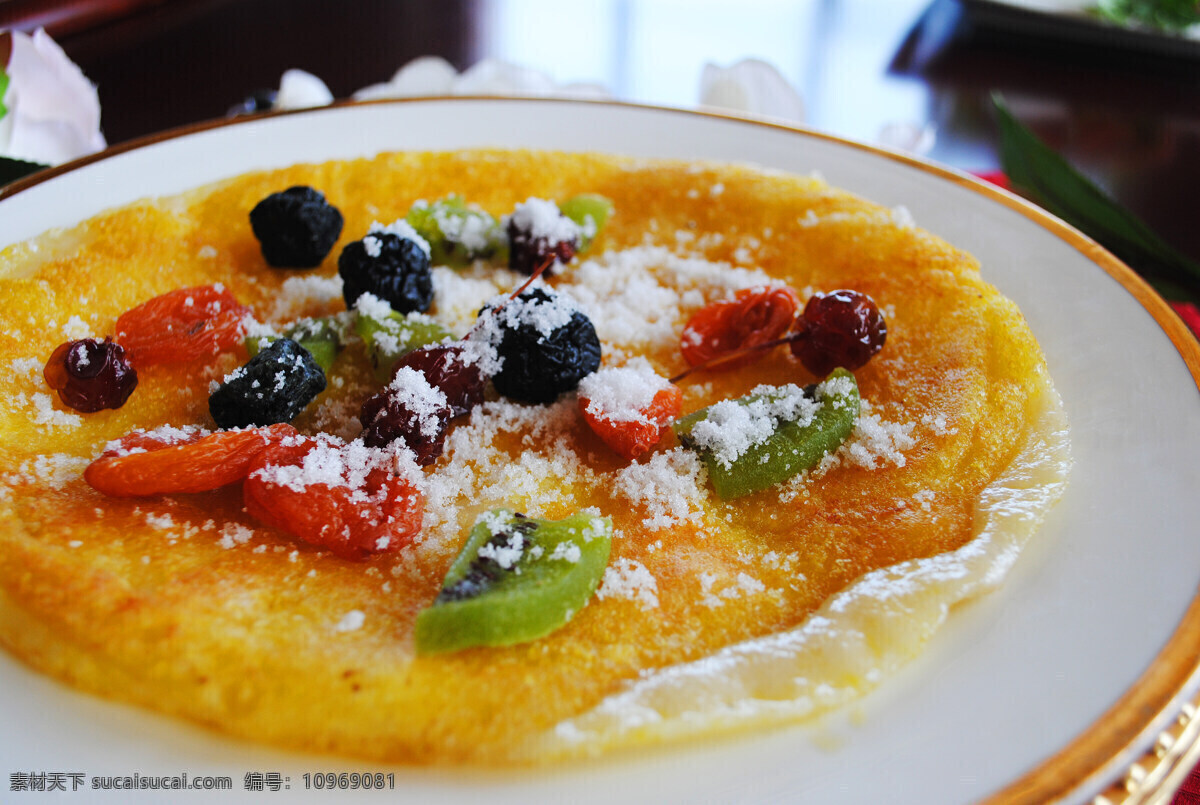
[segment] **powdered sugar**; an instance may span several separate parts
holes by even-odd
[[[376,221],[370,225],[367,238],[372,234],[393,234],[400,238],[409,240],[416,244],[428,258],[431,253],[431,246],[405,219],[399,219],[386,226]],[[375,244],[368,244],[364,238],[364,248],[371,257],[378,257],[382,247],[379,241],[373,238]],[[374,248],[375,254],[371,253]]]
[[[643,526],[649,530],[659,530],[687,522],[698,523],[702,517],[708,496],[706,483],[707,473],[702,462],[694,452],[681,448],[653,454],[645,463],[633,463],[618,472],[613,483],[613,491],[644,512]]]
[[[525,202],[517,204],[509,219],[519,229],[529,233],[533,239],[545,239],[552,243],[563,241],[579,240],[580,228],[572,220],[561,214],[557,204],[553,201],[530,197]]]
[[[802,427],[809,425],[822,404],[805,394],[803,389],[793,384],[780,387],[758,387],[749,400],[725,400],[710,406],[706,417],[694,424],[688,438],[724,467],[728,468],[751,448],[768,440],[778,429],[780,421],[794,422]]]
[[[670,386],[669,382],[654,370],[646,359],[638,357],[621,367],[603,368],[582,379],[579,385],[579,396],[588,400],[587,411],[594,416],[616,422],[647,422],[646,410],[651,404],[656,394]]]
[[[251,477],[261,478],[265,482],[285,487],[296,492],[304,492],[309,486],[318,485],[347,488],[353,493],[350,499],[367,500],[366,490],[368,476],[378,470],[405,475],[411,473],[412,455],[407,450],[397,446],[382,448],[367,447],[360,439],[345,443],[334,437],[323,434],[313,439],[313,446],[304,456],[300,464],[275,465],[269,464],[255,471]]]
[[[633,601],[645,608],[655,608],[659,606],[657,581],[645,566],[636,560],[620,556],[606,569],[602,582],[596,594],[599,599],[620,598]]]
[[[431,385],[423,373],[408,367],[400,367],[396,371],[386,389],[388,396],[392,402],[400,406],[409,413],[421,434],[431,439],[437,438],[442,428],[442,419],[448,406],[447,397],[442,390]]]

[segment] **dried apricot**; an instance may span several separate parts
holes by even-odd
[[[697,366],[735,352],[770,342],[784,335],[792,325],[800,305],[799,297],[789,287],[774,285],[741,290],[731,299],[717,301],[701,309],[689,319],[681,335],[681,351],[689,366]],[[749,364],[761,357],[762,353],[750,351],[743,355],[714,363],[710,368],[726,369]]]
[[[290,425],[282,424],[268,427],[208,433],[202,430],[185,430],[134,431],[113,444],[85,469],[84,478],[89,485],[107,495],[117,497],[136,497],[165,494],[202,492],[218,488],[245,479],[254,461],[267,447],[297,433]]]
[[[124,347],[132,364],[138,368],[157,364],[186,362],[215,356],[240,344],[244,335],[242,321],[252,311],[239,303],[233,295],[221,285],[208,285],[175,290],[154,298],[122,314],[117,318],[115,340]]]
[[[359,440],[345,444],[331,437],[311,438],[302,436],[270,447],[258,457],[243,488],[246,511],[264,524],[275,527],[305,542],[324,548],[344,558],[360,559],[372,553],[398,550],[409,543],[421,529],[424,502],[422,494],[410,481],[395,472],[395,452],[389,448],[369,448]]]

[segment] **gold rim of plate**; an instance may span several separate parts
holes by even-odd
[[[1200,758],[1200,592],[1192,600],[1172,636],[1136,682],[1093,724],[1041,764],[984,800],[984,805],[1038,805],[1063,799],[1089,783],[1107,786],[1092,799],[1093,805],[1166,805]],[[905,154],[784,123],[707,110],[695,110],[618,101],[486,96],[440,96],[369,101],[339,101],[325,107],[264,113],[201,122],[134,139],[89,156],[39,172],[0,188],[0,201],[81,167],[133,150],[204,131],[262,119],[366,105],[476,101],[607,106],[720,119],[789,132],[846,146],[903,164],[979,194],[1014,211],[1066,242],[1116,281],[1153,317],[1184,361],[1200,391],[1200,342],[1168,305],[1140,276],[1091,238],[1024,199],[964,173]],[[1119,758],[1132,756],[1127,766],[1111,768]]]

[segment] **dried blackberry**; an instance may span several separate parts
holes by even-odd
[[[442,453],[452,411],[444,394],[429,383],[421,373],[411,368],[398,368],[392,382],[364,402],[359,417],[364,427],[362,438],[367,447],[383,447],[400,440],[414,452],[417,463],[423,466],[433,462]]]
[[[261,426],[289,422],[301,413],[304,409],[326,386],[325,374],[310,354],[294,340],[282,338],[272,342],[245,364],[225,378],[225,382],[209,396],[209,410],[215,422],[222,428]]]
[[[121,408],[138,383],[137,373],[126,358],[124,349],[109,338],[102,340],[87,338],[64,343],[55,349],[43,370],[43,375],[50,387],[56,390],[64,404],[83,413],[91,413],[104,409]]]
[[[580,227],[560,211],[553,201],[530,198],[524,203],[517,205],[506,226],[509,242],[509,269],[529,275],[534,273],[542,264],[551,261],[551,267],[545,271],[546,276],[552,273],[554,264],[569,262],[580,248]]]
[[[343,217],[337,209],[327,203],[323,194],[309,186],[294,186],[284,191],[270,195],[258,203],[250,213],[251,227],[260,244],[264,258],[271,266],[283,268],[312,268],[320,265],[339,237],[343,227]]]
[[[593,324],[584,314],[556,294],[552,296],[545,288],[531,288],[501,307],[485,309],[483,315],[494,319],[490,327],[497,332],[489,335],[503,364],[492,380],[498,392],[508,397],[525,402],[544,403],[553,401],[560,393],[574,389],[582,378],[600,367],[601,346]]]
[[[432,303],[433,285],[428,252],[415,240],[391,232],[373,231],[361,240],[350,243],[343,250],[338,260],[339,274],[343,280],[343,294],[348,308],[352,308],[356,300],[364,293],[370,293],[388,302],[395,311],[403,314],[426,311]]]

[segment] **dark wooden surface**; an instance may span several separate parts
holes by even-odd
[[[0,26],[45,24],[100,89],[105,134],[111,143],[195,121],[219,117],[255,89],[275,87],[285,68],[301,67],[323,78],[338,98],[387,77],[416,55],[439,54],[461,69],[483,57],[497,56],[546,70],[561,80],[587,80],[606,85],[624,99],[684,106],[695,104],[702,57],[727,64],[736,57],[762,56],[776,64],[805,97],[808,126],[867,141],[889,121],[936,125],[938,139],[929,157],[977,173],[998,168],[989,93],[1001,89],[1018,117],[1182,251],[1200,260],[1196,189],[1200,181],[1200,60],[1138,48],[1065,39],[1053,29],[1000,30],[972,13],[972,3],[949,0],[814,0],[789,4],[766,2],[738,7],[698,1],[694,14],[679,3],[615,0],[581,5],[536,0],[42,0],[0,0]]]

